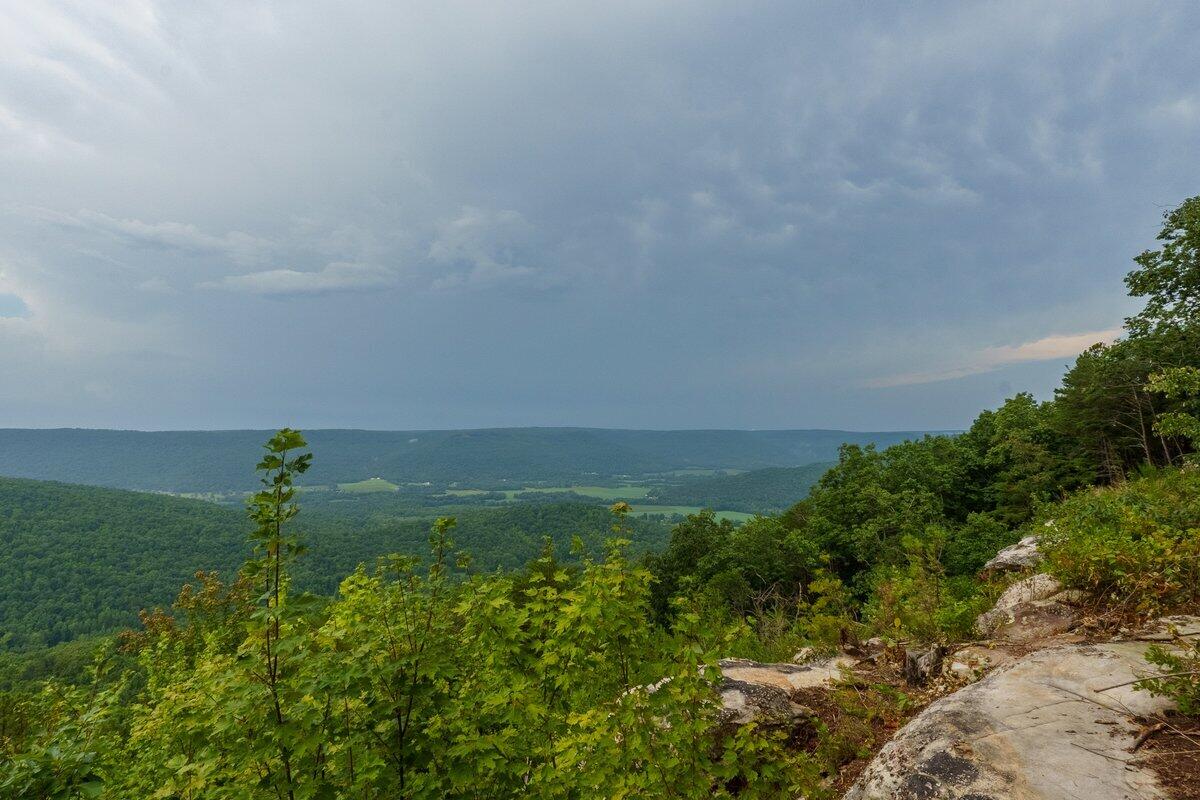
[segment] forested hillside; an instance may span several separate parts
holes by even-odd
[[[219,570],[228,575],[243,560],[248,525],[242,513],[199,501],[62,484],[5,478],[0,479],[0,598],[0,626],[6,647],[61,643],[80,634],[131,625],[139,608],[167,602],[198,568]]]
[[[460,483],[467,486],[519,487],[524,480],[569,484],[599,477],[656,474],[688,469],[751,469],[773,466],[793,466],[834,460],[841,443],[890,445],[921,433],[802,430],[780,431],[645,431],[572,428],[517,428],[450,431],[315,430],[305,434],[323,458],[305,478],[307,484],[349,483],[377,476],[399,484],[410,482]],[[255,485],[243,468],[270,431],[186,431],[152,432],[73,429],[38,430],[0,429],[0,475],[149,491],[186,492],[250,491]]]
[[[665,505],[692,506],[757,513],[773,513],[783,510],[805,495],[808,491],[833,464],[818,463],[797,467],[773,467],[736,474],[697,478],[686,482],[652,490],[649,497],[653,502]]]
[[[181,586],[201,569],[231,576],[250,553],[247,537],[251,527],[242,510],[189,499],[73,485],[4,478],[0,480],[0,650],[52,645],[86,634],[135,625],[139,609],[169,605]],[[461,511],[457,540],[472,555],[475,570],[516,569],[538,553],[544,537],[551,537],[565,553],[573,535],[580,535],[594,552],[611,524],[603,507],[557,503]],[[360,514],[307,513],[299,523],[309,550],[295,571],[297,588],[332,595],[341,579],[358,565],[388,553],[425,553],[430,521],[378,513],[366,506]],[[631,530],[640,547],[659,548],[666,542],[666,523],[633,519]]]

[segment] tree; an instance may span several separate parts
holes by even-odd
[[[1149,385],[1150,390],[1162,394],[1169,399],[1181,402],[1181,409],[1162,414],[1156,424],[1156,430],[1163,436],[1186,438],[1195,447],[1200,441],[1200,369],[1193,367],[1180,367],[1168,369],[1152,376]]]
[[[1139,266],[1127,275],[1125,281],[1131,296],[1147,298],[1146,305],[1142,311],[1125,321],[1132,336],[1138,337],[1167,328],[1192,327],[1200,320],[1200,195],[1186,200],[1177,207],[1164,214],[1162,228],[1157,238],[1163,244],[1160,250],[1147,250],[1134,259]]]

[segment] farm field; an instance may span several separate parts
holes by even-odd
[[[541,487],[526,487],[519,489],[502,490],[497,493],[504,495],[507,500],[514,500],[520,494],[527,493],[550,494],[571,493],[603,500],[633,500],[646,497],[651,487],[630,485],[615,487],[573,485],[571,486]],[[447,489],[443,494],[460,497],[469,497],[489,494],[485,489]]]
[[[520,490],[510,490],[503,492],[510,500],[518,494],[527,492],[534,493],[561,493],[570,492],[583,496],[612,501],[635,499],[645,497],[649,491],[649,487],[643,486],[628,486],[612,487],[590,486],[570,486],[566,487],[541,487],[527,488]]]
[[[382,492],[397,492],[400,486],[380,478],[375,477],[370,479],[349,483],[342,483],[337,485],[341,491],[354,494],[364,494]]]

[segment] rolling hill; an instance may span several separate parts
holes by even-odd
[[[305,430],[305,435],[317,456],[315,468],[306,476],[308,483],[349,483],[377,477],[396,483],[428,481],[476,486],[525,481],[586,482],[587,478],[656,474],[689,469],[754,469],[797,466],[836,460],[839,446],[845,442],[885,446],[922,435],[918,432],[857,432],[822,430],[741,431],[729,430],[655,431],[575,428],[508,428],[443,431]],[[252,489],[255,485],[245,466],[253,462],[270,431],[176,431],[154,432],[80,429],[0,429],[0,475],[148,491],[185,492],[222,492]]]

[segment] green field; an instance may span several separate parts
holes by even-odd
[[[383,479],[377,477],[351,483],[342,483],[338,485],[339,489],[344,492],[354,494],[362,494],[382,492],[393,492],[399,489],[397,485]]]
[[[632,514],[642,516],[660,514],[668,516],[680,515],[684,516],[701,512],[702,508],[695,506],[679,506],[636,504],[632,506]],[[755,514],[733,511],[714,511],[717,519],[728,519],[736,523],[741,523],[753,518]]]
[[[630,500],[645,497],[648,491],[648,487],[631,486],[611,487],[591,486],[576,486],[563,487],[532,487],[514,491],[510,490],[504,493],[510,499],[523,492],[544,493],[573,493],[583,496],[606,500]]]
[[[587,497],[605,500],[635,500],[646,496],[650,487],[642,486],[628,486],[612,487],[576,485],[572,486],[540,487],[529,487],[499,491],[509,500],[514,500],[518,494],[527,493],[549,494],[572,493]],[[451,496],[468,497],[487,494],[487,490],[477,489],[447,489],[444,493]]]

